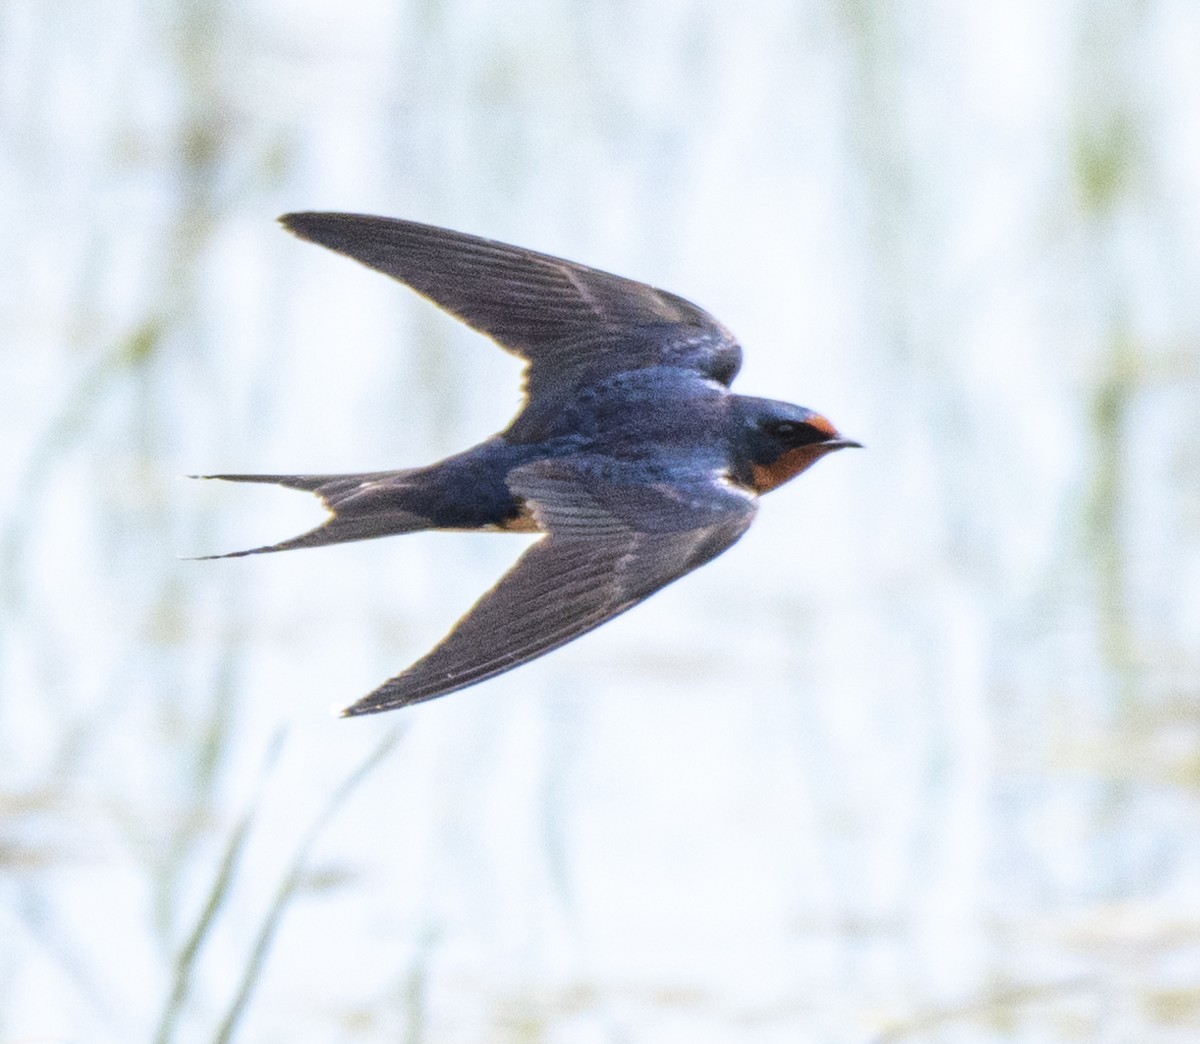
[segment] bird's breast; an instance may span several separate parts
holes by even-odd
[[[801,446],[786,451],[770,464],[752,464],[753,487],[760,495],[770,491],[787,482],[811,466],[825,452],[818,446]]]

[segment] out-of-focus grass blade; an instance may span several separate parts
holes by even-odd
[[[155,1035],[156,1044],[167,1044],[172,1038],[177,1021],[186,1003],[196,960],[213,924],[229,893],[251,827],[257,813],[263,790],[283,748],[286,734],[282,728],[275,735],[270,743],[261,773],[248,807],[231,834],[205,904],[196,923],[176,958],[173,985]]]
[[[406,732],[406,726],[400,726],[389,733],[370,755],[334,790],[325,806],[317,816],[297,847],[290,865],[264,918],[243,974],[240,987],[214,1038],[215,1044],[226,1044],[231,1040],[239,1022],[246,1010],[262,971],[268,953],[288,905],[304,881],[304,872],[310,852],[339,809],[354,791],[398,744]]]

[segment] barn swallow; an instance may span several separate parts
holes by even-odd
[[[432,529],[544,534],[431,652],[342,712],[347,716],[379,712],[443,696],[507,672],[596,628],[727,549],[742,536],[755,516],[757,500],[835,450],[859,446],[817,413],[797,405],[730,393],[743,353],[732,334],[704,310],[676,295],[629,279],[522,248],[419,223],[362,215],[308,212],[285,215],[280,223],[298,237],[337,251],[404,284],[525,361],[523,408],[505,430],[472,448],[426,467],[345,475],[223,474],[203,477],[278,485],[317,494],[331,515],[321,526],[290,540],[211,559],[310,547]]]

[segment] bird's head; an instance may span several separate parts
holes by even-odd
[[[741,460],[750,484],[760,494],[770,491],[799,474],[828,453],[844,448],[861,447],[860,443],[842,436],[829,420],[811,410],[784,402],[739,396],[737,405],[740,415]]]

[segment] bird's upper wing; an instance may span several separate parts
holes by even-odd
[[[675,295],[632,280],[522,248],[425,224],[365,215],[307,212],[284,215],[280,220],[294,234],[348,256],[407,285],[514,354],[527,360],[526,389],[531,398],[554,397],[590,377],[656,365],[678,365],[728,385],[740,366],[741,350],[733,336],[704,310]]]
[[[499,583],[482,597],[439,645],[414,665],[347,709],[346,715],[373,713],[435,698],[488,679],[557,648],[628,609],[673,580],[715,557],[739,538],[755,516],[755,497],[711,472],[694,474],[689,480],[654,483],[628,481],[616,470],[579,457],[568,460],[542,460],[515,470],[509,484],[529,505],[547,534],[527,551]]]

